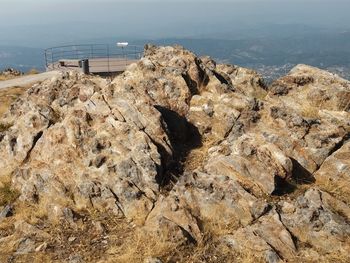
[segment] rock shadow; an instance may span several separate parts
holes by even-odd
[[[161,114],[165,124],[166,124],[165,131],[166,129],[170,141],[173,152],[173,156],[167,156],[166,154],[162,154],[162,149],[158,149],[162,157],[162,171],[158,173],[158,175],[156,179],[161,188],[167,189],[171,190],[172,186],[184,172],[184,164],[188,155],[192,149],[198,148],[202,146],[202,138],[197,128],[184,117],[180,115],[176,112],[157,104],[155,107]]]
[[[315,182],[315,179],[313,175],[306,169],[296,160],[293,158],[291,158],[293,165],[292,177],[289,180],[285,180],[281,178],[277,177],[275,179],[275,190],[273,193],[273,195],[281,196],[286,194],[290,194],[297,190],[299,185],[307,185],[311,184]]]

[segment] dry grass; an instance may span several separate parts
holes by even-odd
[[[324,257],[324,262],[327,263],[335,263],[333,262],[340,263],[349,263],[350,261],[350,255],[348,254],[336,253],[332,253],[334,254],[326,255],[325,259]]]
[[[5,123],[1,123],[0,121],[0,132],[3,132],[8,130],[12,125],[13,124]]]
[[[231,248],[226,245],[210,233],[205,234],[203,242],[196,244],[188,243],[178,244],[172,243],[165,239],[154,233],[146,232],[136,229],[128,239],[122,240],[124,241],[120,247],[113,247],[107,252],[110,256],[107,262],[112,262],[127,263],[131,262],[136,263],[143,263],[148,258],[157,258],[165,262],[198,263],[223,263],[227,262],[248,263],[257,263],[264,262],[260,258],[256,257],[252,251],[248,250],[237,253]]]
[[[5,206],[9,204],[12,204],[19,196],[19,192],[16,190],[12,188],[12,186],[10,182],[6,180],[5,182],[0,183],[0,206]]]
[[[266,97],[268,93],[266,93],[268,92],[262,89],[258,89],[258,88],[254,90],[251,94],[252,97],[260,100],[264,100]]]
[[[10,75],[6,75],[0,74],[0,81],[2,81],[14,79],[20,77],[22,76],[17,76],[9,74]]]
[[[203,216],[206,218],[202,220],[202,224],[203,232],[208,234],[214,237],[220,237],[228,234],[232,234],[241,227],[240,221],[237,217],[233,211],[229,211],[226,204],[219,202],[210,206],[206,210],[211,212]]]
[[[176,250],[177,245],[171,242],[164,237],[167,235],[158,235],[152,232],[147,232],[142,229],[134,229],[130,236],[125,239],[119,247],[117,246],[111,248],[108,252],[111,256],[110,262],[118,262],[122,263],[133,262],[144,262],[145,258],[153,257],[165,259],[169,259]]]
[[[25,73],[25,75],[33,75],[41,73],[36,69],[34,68]]]
[[[322,181],[317,181],[317,185],[323,190],[329,193],[333,196],[349,205],[350,205],[350,187],[346,181],[339,180],[333,181],[329,178]]]
[[[10,105],[20,96],[24,93],[25,93],[28,88],[29,87],[11,87],[13,88],[9,88],[1,90],[0,91],[0,118],[2,118],[3,114],[7,111]]]
[[[191,150],[186,159],[184,166],[186,167],[186,171],[193,171],[193,170],[201,168],[205,162],[209,148],[213,146],[218,144],[219,140],[215,138],[206,138],[202,140],[202,146]]]
[[[209,235],[204,243],[197,246],[190,252],[184,260],[178,262],[195,263],[224,263],[228,262],[237,263],[261,263],[265,261],[260,258],[255,256],[253,251],[249,250],[237,252],[230,247],[224,244],[217,239],[212,237]]]
[[[26,92],[26,90],[30,87],[16,87],[18,86],[14,87],[3,89],[0,90],[0,119],[1,119],[3,115],[8,109],[11,104],[20,96],[24,93]],[[17,77],[15,76],[8,76],[0,75],[0,81],[5,80],[13,79]],[[24,75],[32,75],[37,74],[40,72],[35,69],[33,69],[28,72]]]
[[[319,118],[319,109],[316,107],[309,105],[301,105],[301,114],[304,118],[311,119],[315,119]]]

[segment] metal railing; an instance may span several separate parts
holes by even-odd
[[[94,60],[94,68],[99,68],[107,69],[106,72],[111,72],[111,64],[117,60],[126,62],[140,59],[142,57],[143,53],[142,47],[138,46],[129,45],[124,47],[113,46],[108,44],[84,44],[82,45],[72,45],[53,47],[49,48],[45,50],[45,62],[46,68],[50,70],[59,68],[63,65],[59,62],[66,61],[73,61],[71,67],[78,66],[78,64],[73,64],[83,60]]]

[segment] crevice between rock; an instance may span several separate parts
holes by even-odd
[[[350,141],[350,132],[343,137],[341,141],[336,144],[330,151],[327,157],[323,160],[321,164],[317,166],[317,169],[311,174],[313,175],[317,173],[322,166],[325,161],[330,157],[344,145],[349,141]]]
[[[43,131],[38,132],[35,136],[34,136],[31,148],[29,150],[26,155],[26,156],[23,161],[22,164],[26,163],[29,159],[32,151],[35,147],[37,143],[42,136],[43,135]]]
[[[159,105],[153,106],[161,113],[163,120],[166,124],[165,130],[169,138],[171,144],[171,148],[173,152],[172,156],[169,156],[166,151],[162,149],[160,145],[155,144],[159,148],[162,159],[162,173],[159,174],[157,181],[161,188],[165,188],[168,190],[172,190],[172,184],[176,183],[177,179],[184,173],[184,164],[187,157],[191,150],[202,146],[202,138],[197,128],[184,117],[180,115],[176,112]]]

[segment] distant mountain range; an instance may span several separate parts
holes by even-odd
[[[280,34],[281,36],[264,34],[262,30],[261,36],[252,38],[231,39],[229,34],[226,39],[204,38],[174,38],[147,40],[138,40],[132,41],[132,44],[143,45],[149,42],[160,45],[168,45],[179,44],[184,46],[199,55],[209,55],[220,62],[240,65],[258,70],[268,79],[275,78],[284,73],[296,64],[306,64],[330,70],[337,73],[346,78],[350,79],[350,31],[346,31],[334,33],[326,31],[313,33],[309,30],[300,30],[294,34],[292,32]],[[25,71],[34,68],[41,70],[45,70],[44,59],[44,49],[37,48],[0,46],[0,68],[13,67]],[[113,39],[104,39],[101,41],[113,43]],[[256,31],[253,35],[258,36]],[[101,42],[96,39],[95,42]]]

